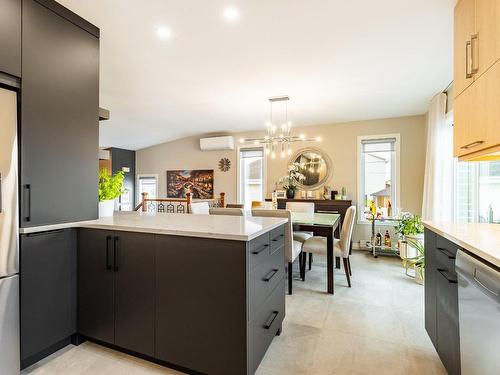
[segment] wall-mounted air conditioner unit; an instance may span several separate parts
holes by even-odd
[[[230,136],[222,136],[218,137],[202,138],[200,140],[200,149],[203,151],[228,150],[234,150],[234,137]]]

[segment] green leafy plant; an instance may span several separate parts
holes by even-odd
[[[98,192],[99,202],[115,199],[125,192],[123,188],[124,174],[123,170],[118,172],[113,175],[109,175],[106,168],[104,168],[99,171],[98,180]]]
[[[284,189],[289,190],[296,190],[297,188],[298,187],[294,184],[298,181],[302,181],[306,179],[305,175],[301,173],[300,172],[300,163],[294,162],[288,166],[288,174],[279,179],[279,183],[283,186]]]
[[[406,213],[402,213],[401,218],[396,227],[396,232],[400,234],[405,236],[412,235],[416,235],[424,232],[424,227],[419,216],[408,212],[404,212]]]
[[[425,267],[425,248],[422,242],[412,238],[406,238],[407,245],[411,246],[417,250],[417,256],[410,258],[406,258],[407,265],[413,266],[415,268],[415,272],[419,272],[420,279],[423,279],[423,275]]]

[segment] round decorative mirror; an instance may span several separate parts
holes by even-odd
[[[308,148],[299,150],[291,159],[289,163],[297,163],[301,166],[299,171],[306,177],[304,181],[297,181],[298,188],[302,190],[310,190],[317,189],[326,183],[330,176],[332,171],[332,168],[330,158],[323,151],[316,148]]]

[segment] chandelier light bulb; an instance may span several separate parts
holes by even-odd
[[[281,158],[285,158],[285,152],[281,152]]]
[[[269,148],[266,148],[266,155],[269,155],[270,153],[270,152]]]
[[[244,143],[245,141],[245,139],[244,138],[240,138],[239,142],[240,140],[240,143]]]
[[[291,148],[288,148],[287,152],[290,157],[292,153],[292,152]]]
[[[305,135],[304,134],[300,134],[299,137],[300,139],[304,140],[305,139]]]
[[[261,143],[257,140],[255,140],[254,143],[255,145],[259,145]]]
[[[275,152],[272,152],[271,154],[271,158],[274,159],[275,159],[276,155]]]
[[[317,142],[321,142],[322,140],[322,138],[321,137],[317,137],[316,140]]]

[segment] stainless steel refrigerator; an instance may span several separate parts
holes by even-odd
[[[0,373],[6,375],[19,374],[20,370],[19,298],[19,249],[18,222],[18,156],[17,133],[17,92],[0,87]]]

